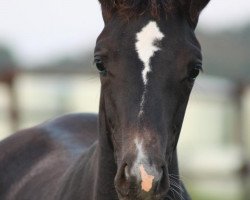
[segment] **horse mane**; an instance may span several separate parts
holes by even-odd
[[[176,8],[176,4],[177,0],[99,0],[105,10],[106,15],[108,16],[112,16],[112,14],[117,13],[127,18],[129,18],[141,15],[145,13],[145,12],[149,12],[152,16],[152,17],[157,18],[161,15],[162,12],[168,13]]]

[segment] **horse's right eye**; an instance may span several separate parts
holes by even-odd
[[[198,75],[199,75],[200,71],[202,71],[202,66],[200,65],[195,66],[189,73],[189,76],[188,77],[189,81],[194,82]]]
[[[199,68],[196,68],[192,69],[189,75],[189,79],[192,81],[194,81],[196,79],[200,72],[200,69]]]
[[[102,61],[102,60],[97,58],[96,60],[95,58],[95,63],[96,67],[101,75],[106,75],[107,71],[105,67],[103,62]]]

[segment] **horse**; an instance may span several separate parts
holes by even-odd
[[[194,33],[197,25],[200,13],[208,5],[209,0],[114,0],[99,0],[105,27],[97,39],[94,55],[95,64],[100,75],[101,89],[99,111],[98,115],[92,114],[71,114],[50,120],[32,128],[20,131],[0,143],[0,199],[5,200],[170,200],[187,200],[191,199],[184,185],[179,176],[177,153],[177,145],[184,116],[189,97],[196,78],[202,69],[202,60],[201,47]]]

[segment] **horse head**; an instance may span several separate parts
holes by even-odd
[[[196,78],[202,69],[202,58],[200,45],[194,33],[200,13],[210,0],[180,0],[176,1],[166,0],[150,0],[146,1],[138,0],[131,1],[115,0],[100,0],[105,26],[97,41],[95,51],[95,60],[96,66],[100,73],[101,85],[100,114],[100,138],[107,140],[113,152],[117,168],[116,176],[114,181],[116,190],[120,199],[160,199],[166,196],[170,188],[169,174],[173,156],[175,152],[189,96]]]

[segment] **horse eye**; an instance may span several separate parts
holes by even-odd
[[[201,70],[201,67],[199,66],[194,67],[190,72],[189,75],[189,77],[188,77],[190,81],[194,81],[197,77],[199,74]]]
[[[101,75],[106,75],[107,71],[104,65],[104,64],[101,59],[95,59],[95,63],[96,67]]]

